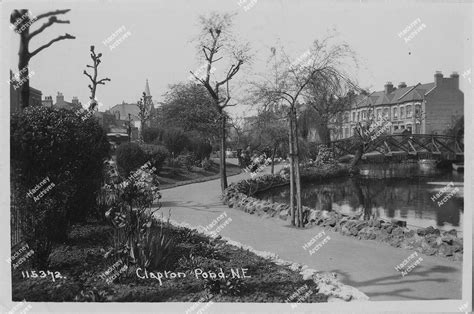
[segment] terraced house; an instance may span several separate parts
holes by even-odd
[[[341,113],[338,118],[333,119],[331,136],[332,140],[351,137],[356,132],[355,128],[371,119],[378,121],[385,121],[388,126],[384,131],[389,134],[394,134],[404,132],[409,132],[415,134],[442,134],[447,127],[456,119],[463,115],[464,101],[464,94],[459,88],[459,76],[455,71],[448,77],[444,77],[442,73],[437,71],[434,76],[434,82],[409,86],[402,82],[396,87],[390,82],[385,83],[384,90],[364,95],[358,95],[348,109]]]

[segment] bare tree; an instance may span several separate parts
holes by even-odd
[[[146,122],[150,119],[153,105],[151,99],[147,96],[145,92],[143,92],[142,97],[137,103],[139,110],[138,116],[140,120],[139,142],[142,143],[144,142],[143,135],[144,126]]]
[[[201,77],[190,71],[196,80],[206,88],[213,100],[213,104],[220,115],[220,166],[221,188],[223,192],[227,187],[226,164],[225,152],[226,150],[226,115],[225,108],[236,105],[230,103],[231,98],[229,83],[239,71],[242,65],[250,60],[248,53],[248,44],[238,45],[232,37],[230,31],[232,24],[232,16],[229,14],[212,13],[208,16],[200,16],[201,31],[198,40],[198,51],[203,56],[206,67],[205,74]],[[230,63],[229,67],[222,79],[211,82],[211,75],[214,70],[214,64],[224,58],[225,56]]]
[[[233,144],[233,146],[238,148],[242,147],[246,147],[248,144],[248,136],[249,130],[245,130],[243,126],[243,121],[244,121],[243,117],[237,117],[229,119],[228,123],[231,128],[234,129],[234,136],[231,135],[231,139],[230,140]]]
[[[29,83],[29,60],[40,52],[58,41],[66,39],[75,39],[75,37],[67,33],[55,38],[31,52],[29,50],[29,44],[31,39],[42,32],[47,28],[54,24],[69,24],[70,20],[59,20],[56,15],[64,14],[70,11],[70,9],[47,12],[30,18],[30,14],[28,10],[25,9],[21,10],[14,10],[10,16],[10,23],[14,25],[14,29],[20,36],[19,61],[18,65],[20,85],[20,98],[22,109],[28,107],[29,103],[30,90]],[[38,28],[30,33],[30,26],[38,20],[49,17],[48,21]]]
[[[331,38],[330,36],[321,41],[316,40],[308,51],[292,62],[292,61],[281,47],[277,53],[277,48],[272,48],[272,58],[274,58],[274,63],[271,78],[266,80],[262,83],[255,83],[256,88],[255,92],[261,102],[277,104],[281,102],[285,103],[288,109],[289,131],[290,182],[290,200],[291,224],[299,227],[303,227],[303,216],[301,200],[301,185],[299,163],[298,130],[297,118],[298,112],[303,106],[301,102],[305,97],[304,93],[312,82],[330,77],[338,77],[342,79],[345,75],[341,69],[348,59],[355,60],[351,49],[345,44],[331,44]]]
[[[88,86],[91,92],[91,97],[90,95],[91,102],[88,110],[94,110],[97,104],[96,98],[95,97],[96,93],[97,85],[105,85],[105,82],[110,81],[110,78],[105,78],[97,80],[98,71],[98,67],[102,61],[100,59],[103,53],[96,54],[94,50],[95,48],[93,44],[90,47],[91,54],[90,55],[94,65],[85,65],[89,68],[93,68],[93,75],[89,74],[85,69],[82,73],[89,78],[91,82]]]

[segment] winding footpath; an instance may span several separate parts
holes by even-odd
[[[392,247],[386,244],[370,240],[357,240],[316,226],[306,229],[297,229],[289,226],[289,223],[277,218],[263,218],[230,208],[223,204],[220,198],[220,180],[209,181],[181,186],[162,191],[162,212],[166,219],[171,208],[171,219],[181,223],[187,223],[193,226],[207,226],[220,215],[225,212],[232,220],[218,234],[250,246],[257,250],[276,253],[281,258],[303,264],[320,271],[336,272],[342,283],[355,287],[369,296],[371,301],[461,299],[462,277],[462,262],[450,261],[440,257],[434,257],[418,254],[424,260],[404,277],[393,268],[403,262],[413,251]],[[323,230],[331,239],[312,256],[303,249],[303,245]],[[228,178],[229,184],[250,177],[246,172]],[[269,173],[269,167],[264,172]]]

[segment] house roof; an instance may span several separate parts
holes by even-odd
[[[368,95],[359,95],[355,98],[354,102],[351,107],[354,108],[358,108],[372,106],[394,105],[395,104],[411,101],[423,100],[425,95],[432,89],[434,88],[435,84],[433,83],[422,84],[418,83],[418,84],[411,86],[400,88],[394,89],[391,93],[387,94],[383,91],[377,91],[372,93]]]
[[[118,104],[110,108],[108,111],[113,114],[118,111],[119,113],[120,111],[120,119],[124,120],[128,119],[128,114],[135,118],[138,117],[139,109],[136,103],[132,104],[125,103],[123,102],[122,104]]]

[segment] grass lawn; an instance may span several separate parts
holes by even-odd
[[[160,171],[158,177],[160,184],[160,189],[165,189],[188,184],[212,180],[220,178],[219,173],[219,164],[214,162],[213,162],[211,167],[208,171],[198,167],[194,167],[190,170],[183,168],[172,168],[165,165]],[[227,176],[232,176],[241,173],[240,167],[236,165],[231,163],[227,163],[226,168],[227,172]]]
[[[144,271],[131,264],[128,269],[121,272],[119,277],[109,284],[100,276],[119,259],[111,257],[105,258],[104,254],[111,245],[111,227],[94,222],[90,222],[86,224],[73,226],[66,243],[56,247],[50,257],[49,270],[60,274],[64,278],[57,278],[53,281],[51,276],[44,278],[23,278],[22,271],[33,271],[26,265],[12,272],[13,300],[42,301],[149,302],[195,302],[199,300],[211,300],[215,302],[283,302],[299,289],[306,284],[313,293],[302,302],[314,303],[327,301],[327,296],[317,293],[318,288],[312,280],[303,280],[300,274],[284,266],[279,266],[248,251],[230,245],[219,239],[213,239],[189,229],[169,225],[165,227],[177,245],[172,251],[168,263],[159,269],[147,270],[156,274],[167,271],[184,273],[186,277],[161,279],[161,283],[155,278],[144,278]],[[196,277],[196,273],[212,271],[217,274],[221,267],[226,278],[204,279],[202,275]],[[247,277],[242,277],[243,269]],[[241,274],[240,280],[236,274]]]

